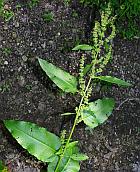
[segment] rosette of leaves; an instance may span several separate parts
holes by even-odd
[[[9,120],[5,120],[4,123],[6,127],[10,132],[12,135],[23,148],[27,149],[30,154],[34,156],[38,159],[44,162],[48,162],[48,172],[54,172],[58,161],[61,155],[62,149],[63,151],[62,146],[63,146],[60,138],[54,134],[48,131],[44,128],[40,127],[33,123],[29,122],[21,121]],[[68,145],[63,158],[61,162],[59,167],[58,172],[67,171],[78,172],[80,168],[79,161],[82,161],[87,159],[88,157],[85,155],[80,153],[78,148],[77,146],[77,142],[70,142]],[[0,168],[3,168],[2,164]]]

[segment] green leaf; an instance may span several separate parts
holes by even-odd
[[[77,146],[76,147],[76,142],[72,142],[72,144],[70,143],[65,153],[63,159],[62,157],[62,161],[61,161],[57,172],[78,172],[80,170],[80,166],[78,161],[72,159],[71,156],[74,154],[79,153],[79,150]]]
[[[3,162],[0,160],[0,170],[3,170],[4,168]]]
[[[77,146],[77,141],[76,141],[69,143],[69,144],[63,158],[62,159],[59,165],[57,172],[79,172],[80,168],[79,161],[86,160],[87,158],[88,157],[84,155],[79,153],[79,150]],[[48,167],[48,171],[46,172],[54,172],[58,163],[59,157],[56,157],[56,158],[53,162],[49,163]]]
[[[35,124],[29,122],[10,120],[5,120],[4,123],[6,127],[10,132],[12,135],[23,148],[27,149],[29,153],[33,155],[40,160],[44,162],[50,162],[49,158],[51,158],[61,146],[60,138],[58,137],[54,134],[49,132],[44,128],[42,128],[38,126]]]
[[[54,161],[57,157],[57,156],[58,155],[54,154],[48,159],[47,160],[48,164],[49,163]]]
[[[80,154],[74,154],[70,157],[74,160],[79,161],[87,160],[88,158],[88,156],[84,154],[78,153]]]
[[[79,172],[80,168],[79,162],[74,160],[70,158],[68,159],[69,158],[64,158],[63,160],[63,164],[65,164],[65,165],[62,171],[61,170],[58,172]]]
[[[92,66],[92,64],[87,64],[84,69],[83,72],[84,76],[89,72]]]
[[[79,162],[74,160],[69,157],[64,157],[62,160],[58,169],[57,172],[79,172],[80,168]],[[54,172],[56,168],[59,158],[57,157],[53,162],[49,163],[47,172]]]
[[[105,98],[103,99],[98,99],[97,101],[89,103],[89,105],[82,110],[81,113],[82,120],[83,120],[85,124],[91,128],[94,128],[101,124],[105,122],[111,114],[113,110],[114,106],[114,104],[115,104],[113,99],[111,98]]]
[[[78,153],[79,153],[79,148],[77,146],[77,141],[75,141],[70,143],[69,143],[67,147],[67,149],[64,155],[66,157],[71,157],[73,154]]]
[[[1,160],[0,161],[0,172],[8,172],[9,171],[7,167],[5,166]]]
[[[120,86],[130,86],[133,85],[123,80],[119,79],[115,77],[109,76],[99,76],[97,77],[93,77],[107,82],[108,82],[119,85]]]
[[[67,72],[61,69],[50,63],[49,63],[45,60],[38,58],[39,63],[41,67],[53,82],[61,89],[66,92],[76,93],[77,91],[77,81],[76,77],[75,77],[71,75]]]
[[[72,50],[77,50],[90,51],[94,48],[93,47],[87,44],[81,44],[83,45],[79,45],[73,48]]]
[[[58,162],[59,158],[58,155],[52,162],[48,164],[47,172],[54,172]]]

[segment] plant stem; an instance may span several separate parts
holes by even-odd
[[[85,97],[86,95],[86,93],[90,85],[92,78],[90,77],[84,92],[84,96],[82,97],[79,105],[78,110],[76,114],[76,115],[73,126],[72,128],[69,136],[64,149],[63,154],[61,154],[60,158],[56,167],[55,172],[57,172],[60,164],[62,160],[62,158],[63,158],[66,151],[68,145],[70,141],[74,131],[77,124],[77,122],[81,108],[82,105]]]

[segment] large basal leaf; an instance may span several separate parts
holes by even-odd
[[[77,144],[77,142],[73,142],[69,144],[67,149],[62,160],[59,165],[59,169],[58,167],[57,172],[79,172],[80,168],[79,161],[86,160],[87,158],[87,156],[83,154],[81,154],[80,155],[79,150],[76,144]],[[60,157],[56,157],[56,158],[53,162],[49,163],[48,167],[48,171],[46,172],[54,172],[56,168],[59,158]]]
[[[63,162],[65,165],[62,171],[60,170],[57,172],[79,172],[80,168],[79,161],[76,161],[70,158],[66,158],[66,156],[63,160]]]
[[[61,89],[66,92],[76,93],[77,91],[77,81],[76,77],[75,77],[71,75],[67,72],[61,69],[50,63],[49,63],[45,60],[39,58],[38,60],[41,67],[53,82]]]
[[[105,122],[111,114],[113,110],[114,106],[114,104],[115,104],[113,99],[111,98],[106,98],[102,99],[98,99],[97,101],[89,103],[89,105],[88,106],[84,108],[85,109],[81,111],[81,116],[84,123],[91,128],[94,128],[101,124]]]
[[[58,169],[57,172],[79,172],[80,168],[79,161],[74,160],[69,157],[64,157],[62,160]],[[48,171],[46,172],[55,172],[55,169],[57,165],[59,158],[57,157],[53,162],[49,163],[48,167]]]
[[[120,86],[131,86],[131,84],[123,80],[119,79],[115,77],[109,76],[97,76],[99,77],[95,77],[95,78],[108,82],[119,85]]]
[[[6,127],[10,132],[12,135],[23,148],[27,149],[29,153],[33,155],[40,160],[44,162],[50,162],[50,160],[49,159],[54,155],[56,151],[60,148],[61,144],[59,137],[58,137],[54,134],[49,132],[44,128],[42,128],[33,123],[22,121],[9,120],[5,120],[4,123]]]
[[[59,158],[57,155],[56,158],[55,158],[53,162],[52,160],[52,162],[48,164],[47,172],[54,172],[58,162]]]
[[[79,45],[73,48],[72,50],[77,50],[90,51],[94,48],[93,47],[87,44],[81,44],[83,45]]]

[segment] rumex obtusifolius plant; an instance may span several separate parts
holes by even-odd
[[[111,17],[111,8],[109,3],[107,8],[101,14],[101,22],[96,21],[95,26],[92,33],[93,36],[92,41],[93,39],[92,45],[85,44],[76,46],[72,51],[89,51],[91,55],[90,64],[85,64],[85,54],[81,55],[80,63],[79,68],[79,77],[77,78],[71,75],[67,72],[59,68],[45,60],[39,58],[38,60],[41,67],[45,72],[50,79],[62,90],[67,93],[80,94],[81,98],[79,106],[75,108],[75,112],[71,113],[65,113],[61,115],[74,115],[75,117],[74,123],[72,128],[67,139],[68,132],[65,130],[62,131],[59,137],[43,128],[40,127],[33,123],[23,121],[9,120],[5,120],[4,123],[6,127],[11,133],[22,147],[28,150],[28,152],[36,157],[40,160],[48,164],[47,172],[77,172],[80,170],[80,166],[79,162],[88,159],[88,156],[80,152],[78,146],[78,141],[72,141],[72,136],[74,131],[76,127],[80,122],[84,122],[86,126],[92,129],[105,122],[111,114],[113,110],[115,104],[113,98],[107,98],[99,99],[93,102],[89,102],[92,92],[93,85],[95,80],[101,80],[122,86],[130,86],[130,84],[122,80],[115,77],[109,76],[102,76],[101,74],[103,70],[109,61],[111,57],[112,53],[112,47],[111,43],[110,43],[115,36],[115,28],[114,23],[115,17]],[[109,28],[109,32],[107,35],[106,33]]]

